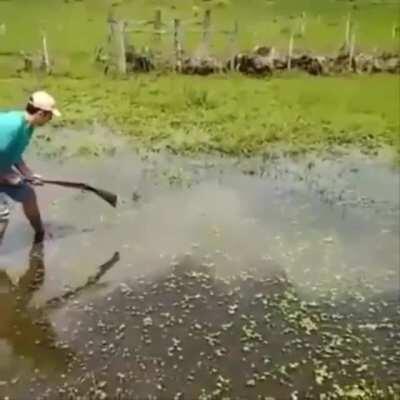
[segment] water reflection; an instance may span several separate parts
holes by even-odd
[[[77,357],[67,345],[59,341],[55,324],[51,323],[50,311],[60,306],[73,297],[77,296],[90,287],[96,284],[107,271],[119,261],[119,253],[115,253],[108,261],[99,267],[97,273],[92,276],[82,285],[50,299],[42,307],[33,307],[30,303],[36,293],[40,291],[45,281],[46,270],[45,261],[45,242],[34,242],[30,249],[28,259],[28,269],[15,283],[10,277],[5,270],[0,268],[0,380],[4,382],[15,380],[23,370],[34,371],[35,369],[47,374],[60,373],[67,369],[69,360]],[[0,248],[8,226],[8,221],[0,223]]]
[[[51,323],[43,310],[30,308],[29,304],[35,293],[39,291],[43,285],[45,278],[44,247],[44,242],[32,243],[29,255],[29,267],[16,283],[12,282],[6,271],[0,269],[0,340],[5,341],[5,343],[12,352],[14,359],[28,360],[33,364],[33,368],[44,369],[50,368],[63,369],[69,354],[68,349],[57,347],[56,342],[57,336]],[[8,222],[4,222],[0,230],[0,244],[7,228]]]

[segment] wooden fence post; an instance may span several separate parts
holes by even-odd
[[[162,21],[162,16],[160,8],[155,11],[154,20],[154,40],[157,45],[159,45],[161,41],[161,37]]]
[[[42,65],[44,66],[46,73],[50,73],[51,71],[50,61],[49,56],[47,42],[47,40],[45,32],[42,32],[42,48],[43,46]]]
[[[125,21],[121,20],[122,21],[118,21],[118,27],[117,31],[118,35],[117,37],[118,53],[118,68],[120,73],[124,75],[125,75],[127,71],[126,64],[126,57],[125,36]]]
[[[346,54],[349,52],[350,48],[351,33],[352,25],[351,14],[349,13],[346,21],[345,36],[345,50]]]
[[[211,21],[211,10],[209,9],[208,8],[205,12],[204,16],[203,25],[203,43],[205,48],[208,51],[210,43],[211,31],[210,33]]]
[[[230,69],[232,72],[235,68],[236,47],[237,43],[238,32],[239,28],[238,25],[238,21],[236,20],[234,24],[234,28],[232,32],[230,37],[231,45],[231,50],[230,65]]]
[[[181,27],[180,20],[178,19],[174,19],[174,43],[175,63],[175,70],[181,72],[182,62],[182,57],[181,36]]]
[[[294,39],[294,34],[292,31],[289,41],[288,58],[288,66],[287,64],[288,71],[290,71],[292,66],[292,57],[293,53]]]
[[[301,15],[301,21],[300,32],[302,36],[304,36],[306,29],[306,14],[304,10]]]
[[[395,39],[398,35],[399,30],[400,32],[400,25],[398,25],[395,23],[393,23],[392,30],[392,38]]]
[[[353,61],[355,49],[356,35],[355,31],[354,33],[353,31],[351,38],[351,42],[349,52],[349,71],[352,71]]]

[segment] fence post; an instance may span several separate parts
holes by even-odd
[[[118,43],[118,68],[120,73],[124,75],[125,75],[127,71],[126,64],[126,57],[125,36],[125,21],[121,20],[122,21],[118,21],[118,28],[117,30],[118,34],[117,41],[118,39],[117,45]]]
[[[294,35],[292,31],[289,41],[288,58],[288,66],[287,64],[288,71],[290,71],[292,66],[292,58],[294,42]]]
[[[157,45],[160,44],[161,40],[161,36],[162,20],[162,16],[160,8],[155,11],[154,20],[154,40]]]
[[[400,25],[398,25],[395,23],[393,23],[392,30],[392,38],[395,39],[397,37],[398,33],[400,30]]]
[[[351,38],[351,42],[349,52],[349,71],[352,71],[353,60],[354,56],[355,46],[356,38],[356,34],[357,33],[353,32]]]
[[[238,28],[238,23],[237,19],[234,23],[234,28],[232,32],[231,33],[230,39],[231,43],[231,50],[230,65],[230,69],[232,72],[235,68],[235,64],[236,48],[238,34],[239,26]]]
[[[301,21],[300,32],[302,36],[304,36],[306,28],[306,14],[304,10],[301,15]]]
[[[46,73],[50,73],[51,69],[50,65],[49,52],[48,54],[47,40],[45,32],[42,32],[42,48],[43,46],[42,65],[44,66]]]
[[[175,63],[175,69],[179,72],[181,72],[182,62],[182,50],[180,38],[181,38],[181,27],[180,20],[178,19],[174,19],[174,43]]]
[[[110,9],[108,13],[107,19],[106,21],[108,25],[108,33],[107,38],[108,44],[111,44],[115,38],[115,26],[117,22],[114,16],[112,9]]]
[[[349,13],[346,21],[345,36],[345,52],[348,53],[350,49],[350,38],[352,25],[351,14]]]
[[[203,43],[206,50],[207,48],[207,52],[210,44],[210,38],[211,34],[210,30],[211,24],[211,10],[209,9],[208,8],[205,12],[204,16],[203,25]]]

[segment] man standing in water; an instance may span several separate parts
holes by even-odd
[[[57,110],[54,98],[44,91],[37,91],[31,95],[24,111],[13,111],[0,113],[0,196],[3,192],[15,201],[22,203],[24,213],[33,228],[35,232],[35,239],[40,242],[44,237],[44,229],[38,205],[35,191],[32,184],[41,185],[41,177],[37,175],[27,166],[22,157],[24,152],[29,144],[35,128],[43,126],[49,122],[53,116],[60,116],[60,112]],[[8,207],[0,202],[0,220],[8,219],[9,212]]]

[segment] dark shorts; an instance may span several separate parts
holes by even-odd
[[[34,189],[27,183],[21,183],[23,184],[17,186],[5,185],[1,185],[0,183],[0,195],[4,193],[6,195],[13,200],[17,202],[22,203],[28,199],[35,195]]]

